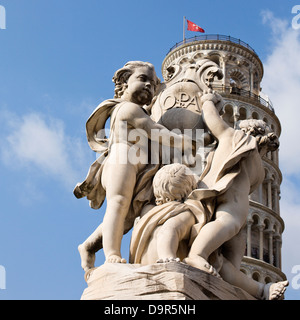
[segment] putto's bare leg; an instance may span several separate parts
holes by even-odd
[[[167,220],[162,226],[157,236],[157,250],[158,258],[157,263],[174,262],[172,261],[179,262],[180,260],[177,256],[178,247],[181,240],[189,238],[191,228],[195,223],[195,219],[192,213],[188,210],[187,210]]]
[[[80,254],[81,260],[81,265],[83,269],[85,272],[89,270],[90,269],[94,268],[95,260],[95,253],[87,250],[86,249],[83,243],[78,246],[78,250]]]
[[[95,261],[96,255],[95,257],[95,253],[101,249],[102,249],[102,224],[100,224],[96,230],[81,244],[78,246],[78,250],[80,254],[81,260],[81,265],[84,270],[84,271],[88,271],[89,269],[94,268]]]
[[[126,263],[126,260],[121,258],[121,243],[124,231],[124,225],[126,216],[127,216],[133,194],[133,190],[136,179],[136,167],[129,165],[119,164],[117,167],[113,161],[107,161],[103,170],[105,170],[105,174],[103,177],[102,183],[106,190],[107,206],[103,221],[102,234],[103,246],[106,262],[111,263]],[[116,175],[118,178],[118,183],[114,184],[113,185],[112,180]],[[112,157],[113,152],[111,154]]]

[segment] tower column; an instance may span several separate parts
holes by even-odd
[[[275,236],[275,253],[276,251],[275,260],[275,266],[278,268],[280,268],[281,262],[280,256],[281,242],[281,237],[279,233],[276,233]]]
[[[263,193],[262,188],[263,190],[263,186],[261,183],[258,188],[258,195],[259,203],[263,203]]]
[[[272,188],[273,190],[273,196],[274,194],[273,200],[274,204],[273,202],[273,209],[277,214],[279,211],[279,193],[278,188],[279,190],[279,185],[277,184],[273,184]]]
[[[273,237],[274,231],[269,229],[270,230],[267,230],[269,237],[269,249],[268,247],[269,255],[269,262],[272,266],[273,264]]]
[[[251,241],[251,234],[253,221],[254,220],[251,219],[247,220],[247,256],[251,257],[251,250],[252,246]]]
[[[264,181],[267,183],[267,205],[271,210],[272,208],[272,181],[271,179],[268,179]]]
[[[250,92],[253,92],[253,72],[252,65],[249,70],[249,86]]]
[[[263,233],[265,226],[264,224],[260,224],[258,225],[259,235],[259,259],[262,260],[263,260],[263,242],[264,238],[263,237]]]

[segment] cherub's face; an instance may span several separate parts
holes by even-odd
[[[141,105],[150,104],[155,92],[156,82],[156,76],[155,71],[147,67],[137,67],[134,72],[129,78],[127,82],[127,89],[125,90],[125,94],[128,99],[133,102]]]

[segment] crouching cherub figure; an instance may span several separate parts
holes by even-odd
[[[196,188],[198,179],[188,167],[182,164],[174,163],[162,167],[155,175],[153,181],[153,189],[156,205],[151,205],[145,206],[133,229],[130,248],[130,263],[137,263],[145,265],[157,262],[160,263],[174,261],[180,261],[186,257],[188,253],[188,246],[193,228],[201,227],[206,221],[205,211],[200,202],[188,199],[189,194]],[[194,231],[194,236],[198,233]]]
[[[142,206],[153,198],[151,184],[153,177],[160,165],[138,161],[134,156],[138,151],[140,154],[139,159],[148,159],[149,141],[156,138],[155,142],[178,148],[182,151],[190,152],[190,145],[184,142],[187,137],[173,133],[163,126],[153,121],[145,110],[145,106],[150,104],[160,82],[155,72],[153,65],[147,62],[133,61],[125,64],[123,68],[117,70],[113,78],[115,85],[115,99],[106,100],[97,107],[86,123],[87,136],[90,147],[101,155],[91,166],[85,181],[75,186],[74,193],[77,198],[87,197],[92,208],[97,209],[101,207],[106,197],[107,205],[103,222],[84,243],[79,246],[82,267],[86,271],[94,267],[95,253],[103,246],[106,262],[115,263],[127,263],[121,256],[120,248],[123,234],[132,228],[135,217],[139,216]],[[107,140],[103,135],[105,124],[110,117],[110,136]],[[152,130],[159,130],[160,135],[152,135]]]

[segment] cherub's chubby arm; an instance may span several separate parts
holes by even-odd
[[[128,122],[127,123],[135,129],[140,130],[141,134],[146,134],[149,139],[153,140],[165,145],[178,148],[184,148],[188,146],[190,147],[189,143],[184,144],[184,140],[191,139],[183,135],[179,135],[169,130],[165,127],[157,123],[150,118],[142,109],[139,105],[129,102],[123,105],[122,112],[120,115],[119,120]],[[155,130],[159,130],[159,134],[155,134]]]
[[[214,136],[219,140],[222,135],[227,134],[232,134],[235,130],[229,126],[220,116],[216,106],[217,103],[220,102],[221,97],[217,94],[210,90],[202,93],[204,94],[201,96],[202,108],[202,116],[205,123],[208,128],[213,135]]]

